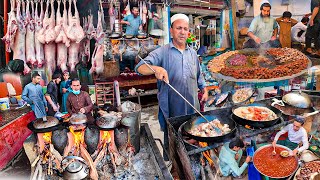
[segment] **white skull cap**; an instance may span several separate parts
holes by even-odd
[[[172,26],[173,22],[179,19],[181,19],[187,21],[189,24],[189,20],[188,16],[187,16],[184,14],[176,14],[172,16],[171,19],[171,24]]]
[[[269,1],[267,0],[262,0],[260,4],[260,6],[265,3],[267,3],[271,5]]]

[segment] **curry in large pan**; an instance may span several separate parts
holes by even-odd
[[[281,111],[271,106],[269,106],[264,104],[256,103],[252,103],[254,104],[240,106],[236,106],[232,108],[233,115],[232,116],[234,121],[239,124],[244,126],[247,125],[251,127],[258,128],[264,128],[269,127],[277,123],[281,116]]]
[[[234,121],[230,119],[230,118],[212,115],[205,115],[206,118],[210,121],[209,123],[204,119],[201,117],[195,117],[190,119],[190,120],[183,124],[183,130],[185,131],[186,135],[193,139],[203,142],[220,142],[233,138],[236,132],[236,125]]]

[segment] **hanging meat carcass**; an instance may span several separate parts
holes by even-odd
[[[26,12],[26,16],[25,20],[27,24],[26,35],[26,62],[32,64],[33,66],[36,62],[35,51],[35,33],[34,14],[34,5],[33,1],[29,2],[31,1],[27,0]],[[32,11],[30,14],[30,2]]]
[[[11,0],[10,2],[11,6],[11,10],[8,14],[9,18],[8,21],[7,32],[5,36],[1,39],[5,42],[6,46],[6,50],[7,52],[11,52],[11,48],[13,48],[14,39],[16,35],[16,33],[18,29],[18,23],[16,18],[15,7],[15,0]]]
[[[38,1],[36,2],[35,21],[35,40],[34,38],[35,44],[35,53],[36,63],[39,69],[40,68],[43,66],[44,62],[44,53],[43,44],[39,41],[37,37],[39,36],[40,31],[43,27],[44,12],[43,9],[43,0],[41,0],[40,3],[41,8],[40,12],[40,16],[38,13],[38,6],[39,2]]]
[[[110,19],[110,29],[112,33],[114,29],[114,26],[116,18],[117,13],[113,3],[112,1],[109,6],[109,10],[108,11]]]
[[[46,44],[44,46],[44,50],[46,66],[47,75],[49,78],[50,79],[56,67],[56,44],[54,41],[56,38],[56,34],[54,29],[55,27],[55,21],[54,4],[54,0],[48,0],[47,3],[47,7],[49,7],[49,2],[51,5],[51,11],[50,18],[48,18],[48,9],[46,9],[44,21],[43,22],[44,28],[47,27],[46,31],[45,32],[45,40]]]
[[[102,23],[103,15],[103,9],[101,5],[99,10],[98,13],[98,20],[97,29],[96,27],[97,34],[95,38],[96,42],[94,51],[92,55],[92,66],[88,73],[92,74],[94,72],[98,73],[96,74],[100,74],[103,72],[104,68],[103,58],[104,48],[104,39],[105,35],[103,31]],[[101,4],[100,2],[100,6]]]
[[[24,61],[24,74],[31,72],[31,70],[26,63],[26,55],[25,51],[26,47],[25,48],[26,43],[25,39],[26,35],[26,24],[23,17],[21,13],[21,4],[25,4],[19,0],[17,2],[17,21],[18,27],[15,38],[13,46],[13,59],[20,59]]]
[[[67,70],[67,61],[68,55],[67,57],[68,50],[69,45],[70,47],[70,41],[67,37],[66,33],[65,32],[67,28],[68,25],[66,24],[65,20],[67,16],[66,4],[66,0],[63,1],[64,7],[63,13],[63,17],[62,17],[60,12],[61,0],[57,0],[58,4],[56,19],[56,24],[55,31],[57,35],[57,38],[55,39],[55,43],[57,43],[57,65],[62,71],[63,72]]]
[[[90,40],[95,37],[96,37],[97,34],[95,33],[97,33],[95,27],[94,29],[93,20],[93,15],[90,13],[88,16],[87,23],[88,21],[88,28],[86,32],[87,36],[88,39]]]
[[[146,4],[146,3],[147,2],[143,1],[142,6],[142,14],[140,14],[140,17],[142,17],[142,21],[143,25],[146,24],[148,10]]]
[[[68,20],[68,29],[66,33],[68,38],[72,41],[68,50],[68,62],[70,69],[70,71],[75,71],[75,67],[77,63],[78,65],[79,60],[79,56],[80,44],[81,41],[84,37],[84,32],[81,26],[80,25],[80,20],[78,11],[76,5],[76,0],[69,0]],[[72,16],[71,8],[72,2],[73,2],[75,10],[75,16]]]
[[[75,41],[76,43],[80,43],[80,42],[84,37],[85,34],[84,33],[83,29],[80,24],[80,20],[79,13],[76,6],[76,0],[69,0],[69,5],[68,22],[68,26],[69,24],[67,31],[67,36],[71,41]],[[71,6],[72,2],[70,1],[73,1],[75,11],[75,15],[73,16],[72,17]]]

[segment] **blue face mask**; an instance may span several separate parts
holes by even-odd
[[[74,91],[76,90],[72,90],[72,91],[75,95],[79,95],[80,94],[80,90]]]

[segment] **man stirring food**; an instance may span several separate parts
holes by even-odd
[[[155,73],[142,61],[135,67],[135,71],[143,75],[149,75],[154,74],[158,80],[157,84],[159,91],[158,95],[159,107],[159,114],[158,116],[161,128],[164,132],[164,136],[165,146],[168,146],[168,138],[165,120],[165,118],[180,116],[195,113],[195,110],[189,105],[168,86],[164,81],[168,82],[194,106],[198,109],[200,109],[198,97],[198,89],[202,90],[203,95],[201,101],[205,102],[208,97],[208,93],[205,87],[205,82],[201,72],[201,70],[196,51],[186,45],[186,41],[189,31],[189,18],[184,14],[176,14],[171,17],[171,27],[170,32],[173,38],[172,42],[153,51],[144,59],[155,71]]]
[[[307,149],[308,149],[309,145],[307,133],[305,129],[301,126],[304,124],[304,120],[300,118],[299,119],[295,119],[293,123],[286,126],[282,128],[282,130],[277,133],[272,144],[274,148],[277,144],[283,145],[293,150],[293,155],[296,155]],[[278,140],[281,135],[286,133],[287,131],[288,133],[288,138],[284,140]],[[303,144],[303,146],[299,147],[299,143],[302,142]]]
[[[94,123],[94,119],[91,113],[93,106],[92,102],[88,93],[80,90],[81,88],[80,80],[76,78],[74,78],[71,83],[71,86],[72,90],[67,99],[67,110],[69,114],[81,113],[86,115],[88,120],[89,125]]]

